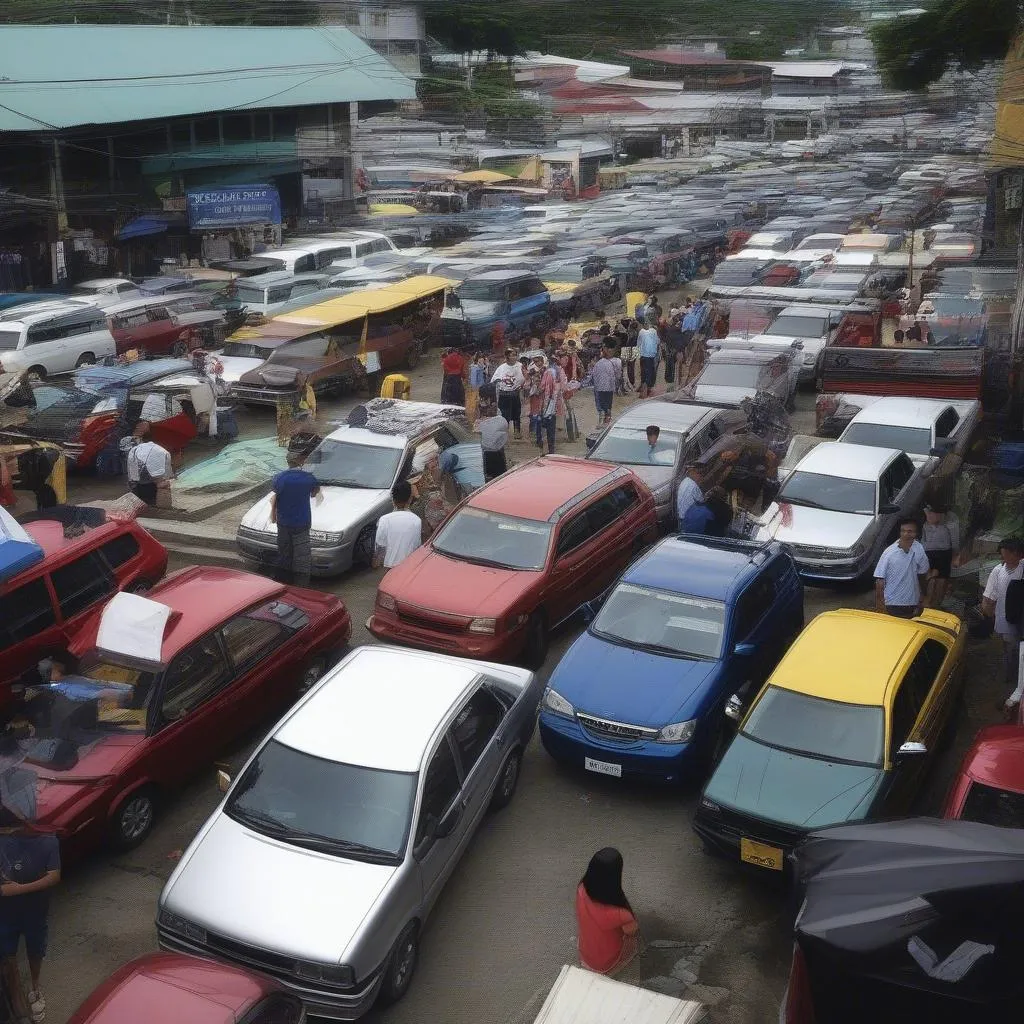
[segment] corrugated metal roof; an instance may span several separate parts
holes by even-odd
[[[109,124],[217,111],[257,109],[340,102],[415,98],[415,84],[347,29],[339,27],[249,27],[51,25],[0,27],[0,131],[36,131],[92,124]]]

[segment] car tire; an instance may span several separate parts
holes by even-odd
[[[47,378],[47,374],[44,367],[38,365],[30,367],[26,375],[29,380],[45,381]]]
[[[522,753],[518,748],[511,751],[507,756],[498,775],[498,780],[489,807],[489,811],[497,811],[502,809],[510,803],[515,793],[518,783],[521,769]]]
[[[306,665],[300,677],[298,689],[299,696],[306,694],[317,682],[323,675],[327,667],[325,658],[321,657],[315,659]]]
[[[414,341],[410,346],[408,350],[405,362],[406,368],[411,369],[415,369],[420,360],[421,354],[421,345],[419,341]]]
[[[110,840],[115,849],[123,851],[132,849],[140,844],[148,835],[155,821],[156,807],[156,793],[154,787],[146,786],[129,793],[117,807],[110,820]]]
[[[402,932],[390,953],[378,997],[379,1003],[384,1006],[392,1005],[400,1000],[407,992],[413,977],[418,957],[418,929],[416,923],[410,923]]]
[[[94,354],[90,352],[81,354],[76,363],[76,368],[93,365],[97,362]]]
[[[372,566],[375,542],[376,523],[364,527],[357,536],[353,549],[353,565],[360,568],[368,568]]]
[[[542,612],[536,610],[529,618],[526,627],[526,634],[523,647],[522,656],[523,664],[528,668],[536,670],[542,666],[547,656],[548,644],[547,626]]]

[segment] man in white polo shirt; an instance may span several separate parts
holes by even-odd
[[[924,548],[917,539],[919,527],[915,519],[907,518],[899,523],[899,539],[884,550],[874,570],[875,584],[876,611],[904,618],[912,618],[921,613],[929,564]]]
[[[994,632],[1000,636],[1003,643],[1005,679],[1012,692],[1006,703],[1006,708],[1011,711],[1020,701],[1018,652],[1021,639],[1020,624],[1008,622],[1006,615],[1006,594],[1010,581],[1024,579],[1024,543],[1014,536],[1001,540],[999,547],[1001,561],[990,573],[982,598],[982,613],[994,620]]]

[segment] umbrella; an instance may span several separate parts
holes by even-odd
[[[43,550],[14,518],[4,509],[0,507],[0,581],[11,578],[29,566],[43,559],[44,555]]]
[[[476,183],[492,183],[513,180],[512,176],[496,171],[485,169],[480,169],[474,171],[464,172],[454,176],[451,180],[459,182]]]
[[[416,216],[420,211],[415,207],[407,204],[397,203],[378,203],[369,205],[368,210],[369,214],[381,216]]]

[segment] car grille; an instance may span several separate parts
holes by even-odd
[[[829,547],[821,547],[795,544],[790,546],[795,557],[811,560],[826,559],[853,559],[853,552],[849,549],[844,549]]]
[[[237,533],[238,538],[249,539],[259,541],[273,541],[275,536],[249,527],[239,526]]]
[[[468,623],[462,620],[455,620],[432,617],[406,607],[399,606],[398,613],[399,619],[403,622],[414,627],[447,634],[460,634],[464,632]]]
[[[744,837],[783,848],[792,848],[799,844],[806,834],[803,830],[764,821],[755,817],[740,814],[722,806],[718,811],[708,815],[709,819],[714,822],[716,831],[724,836],[732,838],[738,843],[740,838]]]
[[[577,718],[584,730],[600,739],[627,743],[656,738],[659,730],[650,728],[621,723],[592,716],[581,712],[577,712]]]
[[[243,962],[259,969],[293,981],[296,977],[295,965],[295,958],[278,954],[210,932],[208,932],[205,945],[211,952],[220,953],[232,960]]]
[[[273,389],[235,383],[231,387],[230,396],[239,400],[260,403],[276,403],[279,399],[293,397],[296,393],[295,387]]]

